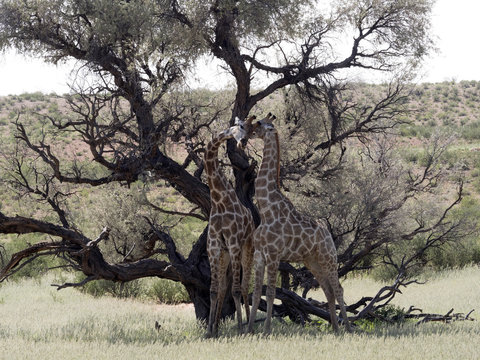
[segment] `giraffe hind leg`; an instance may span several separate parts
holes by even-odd
[[[326,275],[324,271],[322,271],[321,266],[316,262],[306,262],[305,264],[309,269],[312,273],[320,285],[324,293],[327,300],[330,318],[330,322],[334,331],[338,333],[338,321],[336,313],[335,297],[334,292]]]
[[[340,311],[342,318],[343,323],[345,326],[348,332],[352,332],[351,324],[350,324],[346,310],[344,299],[344,295],[343,288],[340,283],[337,272],[335,271],[334,275],[333,272],[329,277],[329,282],[331,286],[333,289],[334,295],[340,307]]]
[[[330,284],[327,279],[324,278],[322,281],[321,286],[327,299],[330,317],[330,321],[334,332],[338,332],[339,330],[338,320],[336,312],[335,295],[333,290]]]
[[[336,333],[338,330],[338,318],[336,314],[336,310],[335,299],[339,305],[343,323],[346,327],[347,331],[351,332],[351,328],[346,311],[343,293],[343,289],[338,278],[338,274],[335,266],[322,266],[318,260],[306,262],[306,265],[311,271],[321,286],[324,292],[328,302],[329,311],[331,319],[331,323],[334,330]]]

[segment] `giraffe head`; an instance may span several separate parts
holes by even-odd
[[[276,132],[275,126],[271,123],[277,118],[269,112],[266,117],[254,123],[253,122],[254,119],[250,118],[245,121],[244,128],[246,136],[243,141],[247,140],[251,138],[263,138],[267,132]]]
[[[227,130],[226,129],[226,134],[232,137],[236,140],[237,144],[238,147],[243,148],[246,144],[246,140],[247,136],[246,127],[245,127],[247,123],[251,124],[254,119],[257,117],[253,116],[252,116],[246,120],[240,120],[237,116],[235,119],[235,124]]]

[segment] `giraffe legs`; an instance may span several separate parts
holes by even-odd
[[[352,332],[352,328],[348,319],[348,318],[344,301],[344,298],[343,293],[344,295],[343,289],[338,278],[338,274],[336,270],[330,274],[329,277],[329,282],[332,288],[336,299],[340,307],[341,317],[342,315],[343,322],[348,332]]]
[[[211,270],[210,302],[210,308],[209,319],[205,336],[208,338],[213,336],[217,336],[218,332],[218,324],[227,287],[226,278],[226,274],[229,263],[229,254],[219,248],[213,250],[209,250],[209,258]]]
[[[336,267],[323,266],[316,260],[313,261],[306,261],[305,264],[310,270],[319,283],[323,290],[327,299],[331,323],[334,331],[338,332],[339,328],[335,302],[336,299],[339,305],[343,321],[348,331],[352,331],[346,311],[343,294],[343,289],[339,281]]]
[[[242,250],[242,279],[241,288],[242,296],[244,303],[247,321],[248,322],[250,318],[250,309],[248,295],[250,282],[253,263],[253,255],[252,238],[246,240],[247,241]]]
[[[267,311],[264,331],[265,335],[271,334],[271,323],[272,319],[273,305],[275,297],[276,289],[276,276],[279,264],[279,260],[275,260],[268,263],[266,267],[267,269],[267,287],[266,291]]]
[[[242,266],[241,257],[240,251],[236,252],[231,252],[230,255],[232,266],[233,283],[232,284],[232,294],[234,301],[236,309],[236,314],[239,334],[243,333],[242,332],[242,314],[241,297],[243,294],[243,288],[240,281],[241,275]]]
[[[211,270],[210,303],[210,310],[207,328],[206,337],[218,336],[218,325],[227,288],[227,270],[230,263],[232,267],[232,295],[235,304],[238,327],[238,332],[242,334],[242,309],[241,300],[242,296],[245,303],[246,315],[248,320],[250,315],[248,297],[248,289],[250,280],[253,257],[251,242],[246,244],[242,249],[231,248],[228,252],[214,240],[218,237],[212,231],[211,235],[208,250],[207,248]]]
[[[333,329],[335,333],[338,333],[339,329],[338,318],[336,312],[336,307],[334,291],[333,291],[332,287],[329,282],[326,278],[323,278],[320,284],[325,295],[327,300],[330,317],[330,321]]]
[[[255,250],[254,254],[255,272],[255,283],[252,301],[252,306],[249,319],[248,326],[248,332],[253,333],[254,324],[256,319],[256,313],[258,309],[262,292],[263,282],[264,279],[265,265],[262,254],[259,250]]]

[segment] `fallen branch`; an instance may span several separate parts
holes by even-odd
[[[440,322],[449,323],[455,321],[475,321],[475,319],[469,316],[474,312],[474,308],[468,313],[466,315],[462,313],[453,313],[454,309],[452,307],[445,315],[435,314],[423,314],[425,313],[417,314],[409,314],[405,317],[410,318],[423,318],[415,324],[418,325],[429,322]]]
[[[330,321],[330,316],[328,311],[323,308],[324,304],[311,299],[307,300],[292,291],[280,288],[277,288],[275,297],[283,303],[280,305],[273,304],[273,316],[278,318],[289,317],[293,322],[304,324],[311,321],[310,315],[316,316],[328,321]],[[266,301],[261,300],[259,307],[260,310],[266,312]],[[262,295],[265,295],[266,291],[266,286],[264,285],[262,289]]]
[[[380,306],[373,306],[379,298],[391,298],[391,291],[396,292],[400,291],[387,286],[383,288],[378,292],[376,297],[364,297],[355,303],[346,307],[348,313],[352,313],[356,315],[348,318],[352,323],[360,319],[374,319],[383,322],[394,323],[400,320],[409,319],[421,319],[416,325],[432,321],[439,321],[447,323],[454,321],[476,321],[471,316],[474,310],[472,310],[466,314],[460,313],[453,313],[453,308],[446,315],[424,313],[421,309],[412,306],[404,313],[400,313],[392,317],[386,316],[377,311],[384,307],[382,303]],[[328,310],[328,304],[325,302],[320,302],[312,298],[306,299],[292,291],[281,288],[276,288],[276,299],[280,300],[281,304],[274,304],[272,316],[281,319],[288,316],[293,322],[305,325],[305,323],[312,321],[312,315],[331,322]],[[267,302],[262,299],[259,305],[260,310],[266,312]],[[266,294],[266,286],[262,287],[262,295]],[[389,293],[387,296],[381,294],[385,292]],[[256,321],[262,321],[261,318]],[[420,312],[415,314],[412,312]],[[359,310],[362,306],[364,308]]]

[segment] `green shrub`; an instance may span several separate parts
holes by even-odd
[[[402,322],[406,321],[406,317],[407,313],[403,308],[398,307],[394,305],[388,305],[384,307],[379,309],[374,313],[379,316],[380,316],[380,318],[388,321],[389,320],[395,322]]]
[[[30,262],[28,262],[9,278],[15,280],[19,280],[23,278],[29,278],[38,279],[45,275],[46,272],[50,269],[60,265],[58,258],[53,255],[51,256],[41,256]],[[0,242],[0,245],[4,248],[2,258],[3,256],[3,262],[8,262],[12,255],[26,248],[33,243],[37,243],[42,241],[46,241],[45,236],[37,234],[26,234],[21,237],[11,236],[9,240],[5,243]]]
[[[411,125],[405,125],[400,127],[400,135],[406,137],[413,137],[417,136],[417,130],[415,126]]]
[[[449,243],[440,248],[434,249],[429,253],[429,259],[435,270],[455,268],[461,268],[469,265],[473,263],[480,264],[480,242],[479,233],[480,229],[477,220],[480,216],[480,203],[475,197],[466,196],[458,208],[454,209],[451,215],[452,221],[459,221],[471,223],[470,229],[477,229],[470,234],[465,236],[462,241]]]
[[[462,128],[461,134],[462,138],[466,139],[467,140],[479,140],[480,138],[480,121],[477,120],[466,125]]]
[[[406,161],[412,163],[416,163],[420,160],[422,152],[420,150],[412,149],[405,149],[403,152],[403,156],[402,156],[405,160]]]
[[[190,301],[188,294],[184,286],[180,283],[165,279],[140,279],[124,283],[116,282],[105,280],[92,281],[81,287],[81,291],[95,297],[108,296],[119,298],[150,299],[167,304],[176,304],[188,302]],[[77,277],[77,281],[80,282],[84,276],[82,275]]]
[[[98,297],[108,295],[115,297],[122,298],[137,298],[141,296],[144,292],[141,282],[138,280],[133,281],[124,283],[107,280],[98,280],[96,281],[92,281],[86,284],[81,288],[82,292],[89,294],[93,296]]]
[[[433,250],[429,257],[434,270],[438,270],[460,268],[473,264],[480,264],[480,242],[476,239],[464,240],[461,244],[450,244]]]
[[[184,286],[180,283],[165,279],[157,279],[149,291],[149,297],[156,299],[162,303],[169,304],[176,304],[188,302],[190,301],[188,294]]]
[[[381,264],[374,267],[373,268],[369,273],[375,281],[386,282],[390,282],[394,279],[395,279],[398,274],[398,273],[393,267],[384,265],[385,264]]]
[[[19,112],[15,110],[11,110],[8,115],[8,118],[11,120],[15,119],[17,117],[18,113]]]

